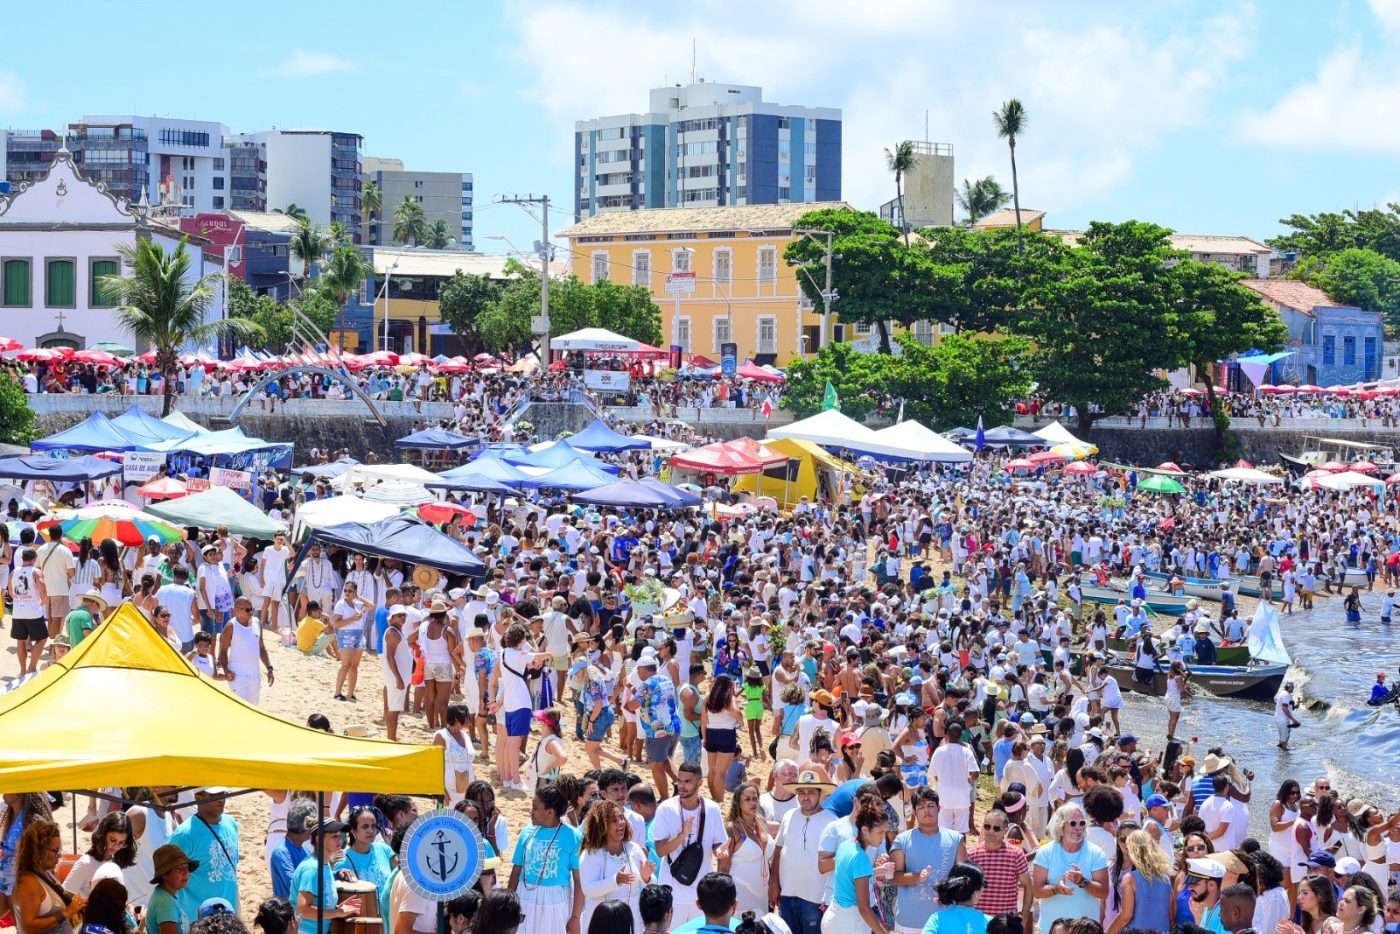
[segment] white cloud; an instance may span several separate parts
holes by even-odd
[[[298,78],[315,76],[351,70],[352,64],[348,61],[329,53],[296,49],[287,58],[272,69],[272,73],[282,77]]]
[[[1381,23],[1386,32],[1400,37],[1400,0],[1369,0],[1369,6],[1373,14]]]
[[[776,0],[760,5],[724,0],[698,5],[695,11],[554,0],[541,8],[516,8],[517,59],[536,69],[537,79],[525,92],[557,122],[557,160],[569,164],[573,120],[646,110],[648,88],[689,80],[692,37],[698,42],[699,75],[713,81],[763,85],[766,98],[783,103],[841,107],[843,114],[843,197],[870,210],[894,196],[894,183],[884,166],[884,149],[905,138],[923,139],[926,110],[931,139],[955,145],[957,179],[993,174],[1010,187],[1007,146],[995,136],[990,113],[1009,97],[1020,97],[1029,114],[1028,132],[1017,144],[1023,205],[1061,212],[1086,204],[1132,180],[1135,160],[1158,146],[1166,134],[1202,122],[1231,65],[1245,53],[1252,13],[1189,23],[1166,35],[1146,35],[1130,23],[1115,24],[1098,15],[1078,28],[1064,25],[1065,17],[1034,5],[972,7],[949,0],[852,4],[835,0]]]
[[[1391,117],[1400,110],[1400,78],[1388,67],[1380,68],[1368,66],[1358,45],[1350,45],[1333,51],[1321,64],[1314,79],[1287,90],[1268,111],[1246,113],[1240,124],[1240,138],[1252,143],[1290,149],[1389,154],[1400,154],[1400,126]]]
[[[0,72],[0,113],[15,113],[24,109],[27,102],[27,91],[25,83],[18,75],[12,72]]]

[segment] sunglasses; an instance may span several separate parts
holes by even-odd
[[[1189,846],[1185,847],[1185,852],[1189,853],[1196,852],[1208,852],[1208,847],[1199,844],[1197,845]]]
[[[992,832],[1000,832],[1006,829],[1004,824],[997,824],[983,823],[981,828],[985,831]]]
[[[1070,820],[1066,822],[1066,826],[1073,827],[1083,827],[1087,825],[1087,820]]]

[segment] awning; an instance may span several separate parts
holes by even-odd
[[[141,445],[182,439],[190,436],[192,432],[152,416],[138,406],[134,405],[125,412],[110,420],[109,424],[134,443]],[[203,433],[202,427],[195,430]]]
[[[620,508],[649,508],[653,509],[676,508],[679,504],[678,497],[672,496],[659,489],[636,480],[624,479],[610,484],[575,494],[573,501]]]
[[[88,455],[76,458],[63,458],[35,455],[0,459],[0,478],[16,480],[30,480],[45,479],[55,482],[69,482],[80,483],[122,473],[123,464]]]
[[[791,438],[810,441],[819,445],[856,450],[864,450],[863,443],[879,446],[879,442],[870,428],[833,409],[827,409],[811,417],[780,427],[771,429],[768,433],[772,438]]]
[[[347,522],[377,522],[401,513],[401,507],[385,503],[373,503],[353,495],[344,495],[307,502],[297,509],[295,516],[294,538],[299,540],[311,531]]]
[[[587,460],[576,460],[527,480],[524,485],[537,489],[589,490],[614,482],[617,478],[589,459]]]
[[[742,438],[732,442],[720,442],[693,449],[673,456],[670,462],[673,467],[707,473],[714,473],[728,476],[758,472],[767,466],[787,462],[787,455],[772,450],[749,439]]]
[[[537,467],[552,470],[578,462],[616,476],[618,467],[599,461],[588,452],[575,448],[567,438],[566,440],[551,443],[547,446],[526,454],[513,456],[508,455],[503,459],[508,463],[517,467]]]
[[[286,526],[269,518],[267,514],[227,487],[212,487],[206,491],[163,502],[150,504],[146,511],[182,528],[191,527],[206,529],[225,527],[237,535],[269,540],[277,533],[287,531]]]
[[[964,463],[972,460],[972,454],[961,446],[913,420],[907,420],[873,433],[880,446],[874,450],[868,443],[854,449],[879,457],[928,462]]]
[[[0,731],[6,753],[0,757],[0,792],[19,794],[39,789],[64,790],[122,787],[223,785],[235,788],[293,788],[328,792],[351,788],[380,793],[426,795],[443,793],[443,749],[339,736],[287,722],[238,698],[220,684],[203,676],[159,635],[129,602],[121,606],[61,661],[0,698]],[[74,716],[74,711],[87,711],[101,718],[101,729],[95,729],[91,716]]]
[[[607,351],[622,352],[639,350],[641,342],[602,328],[585,328],[550,339],[550,349],[557,351]]]
[[[1056,421],[1031,433],[1044,440],[1047,444],[1052,446],[1060,444],[1073,443],[1082,443],[1079,439],[1068,431],[1061,422]]]
[[[430,488],[464,489],[486,492],[500,492],[502,488],[511,491],[524,485],[532,478],[493,454],[489,453],[465,464],[440,473],[435,480],[424,485]]]
[[[641,440],[623,435],[611,428],[602,419],[597,419],[581,431],[566,439],[569,446],[578,450],[593,452],[607,452],[612,453],[629,450],[640,450],[649,449],[651,445],[649,441]]]
[[[356,553],[396,559],[408,564],[425,564],[447,573],[479,577],[485,573],[485,565],[473,552],[460,542],[417,518],[405,515],[396,516],[374,523],[347,522],[314,530],[307,545],[302,548],[293,567],[287,575],[291,579],[309,544],[319,542],[325,545],[342,547]]]
[[[407,436],[397,439],[394,443],[395,448],[402,448],[436,450],[460,450],[477,446],[480,441],[476,438],[468,437],[458,433],[439,428],[430,428],[415,432]]]
[[[111,425],[110,421],[101,412],[93,412],[88,418],[76,425],[45,438],[32,442],[30,446],[33,451],[72,450],[124,452],[134,450],[137,445]]]

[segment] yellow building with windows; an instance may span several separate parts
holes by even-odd
[[[662,344],[681,346],[685,352],[718,360],[722,344],[732,340],[737,346],[738,358],[783,365],[797,357],[813,355],[826,341],[842,337],[834,315],[825,323],[798,286],[799,271],[783,262],[783,252],[798,234],[792,229],[800,217],[815,210],[850,207],[841,202],[652,209],[600,213],[560,232],[569,241],[571,272],[584,282],[610,281],[648,286],[663,315]],[[669,273],[693,274],[693,292],[676,294],[666,291]],[[815,289],[824,288],[824,272],[818,269]]]

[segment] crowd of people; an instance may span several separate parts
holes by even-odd
[[[1188,477],[1181,497],[1138,492],[1130,474],[1012,476],[995,454],[961,467],[889,470],[871,478],[860,501],[801,503],[790,514],[597,509],[548,492],[469,503],[472,519],[445,526],[484,561],[484,578],[424,580],[404,563],[314,545],[293,574],[291,542],[242,540],[222,529],[191,530],[187,541],[120,550],[114,542],[80,543],[78,555],[23,514],[16,537],[0,524],[0,560],[23,677],[80,643],[128,599],[196,667],[254,705],[278,688],[283,653],[330,658],[321,697],[304,699],[311,728],[329,728],[326,711],[367,710],[391,739],[419,719],[444,753],[443,800],[481,830],[487,866],[474,891],[446,909],[453,931],[600,934],[737,930],[773,933],[1092,934],[1151,931],[1349,934],[1399,930],[1400,818],[1308,774],[1267,801],[1248,770],[1208,737],[1198,750],[1176,733],[1173,716],[1156,743],[1128,733],[1119,720],[1123,694],[1106,669],[1108,639],[1157,632],[1187,670],[1197,633],[1237,636],[1248,605],[1195,606],[1178,621],[1151,621],[1131,588],[1140,572],[1270,575],[1285,585],[1284,611],[1312,569],[1384,567],[1400,546],[1396,507],[1363,492],[1257,489]],[[269,791],[265,836],[239,827],[223,808],[229,789],[102,789],[84,821],[92,847],[59,878],[62,841],[47,794],[6,795],[0,826],[0,890],[21,934],[65,934],[76,923],[92,934],[236,934],[250,902],[266,934],[328,934],[335,920],[368,914],[369,894],[386,932],[427,934],[438,927],[437,908],[407,887],[396,854],[420,806],[406,797],[349,792],[318,801],[294,790]],[[295,476],[264,477],[254,501],[284,521],[326,491]],[[271,886],[254,897],[241,890],[237,865],[258,838]],[[1116,608],[1082,601],[1086,573],[1128,583]],[[664,460],[643,452],[619,459],[636,476],[664,470]],[[529,823],[508,821],[497,799],[530,801]],[[1192,701],[1187,689],[1161,701],[1167,714]]]

